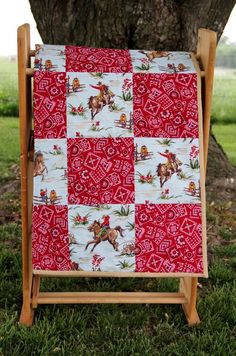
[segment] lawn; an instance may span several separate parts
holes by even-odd
[[[218,142],[222,146],[230,161],[234,165],[236,165],[236,98],[236,69],[228,69],[216,68],[215,75],[213,95],[212,116],[212,130]]]
[[[236,327],[236,246],[232,243],[236,238],[234,231],[235,225],[234,216],[231,211],[229,202],[215,205],[209,204],[207,210],[209,245],[209,279],[200,279],[198,309],[202,322],[198,327],[188,328],[180,306],[158,305],[94,305],[40,306],[36,313],[35,324],[31,329],[18,324],[19,315],[22,301],[21,292],[21,245],[20,238],[21,232],[19,214],[19,189],[2,192],[0,210],[2,214],[0,225],[0,355],[76,355],[199,355],[233,355],[236,349],[236,341],[235,337]],[[137,279],[92,279],[86,278],[80,280],[50,279],[43,281],[43,288],[50,290],[83,290],[132,290],[173,291],[177,290],[177,281],[173,279]],[[1,158],[1,172],[8,173],[12,164],[17,164],[19,151],[18,144],[17,119],[11,118],[2,118],[0,122],[1,134],[0,146]],[[10,173],[3,181],[9,184],[14,181],[15,176]],[[215,244],[211,236],[213,228],[221,243]]]
[[[10,60],[6,60],[4,57],[0,57],[0,116],[18,116],[18,100],[17,77],[17,64],[14,59]]]
[[[225,69],[217,68],[215,71],[214,87],[213,92],[212,118],[212,123],[223,124],[229,124],[236,123],[236,69],[232,70],[233,69]]]
[[[9,118],[0,118],[0,133],[1,137],[0,144],[0,173],[1,171],[0,179],[0,183],[5,180],[11,175],[10,168],[15,163],[19,164],[19,131],[18,126],[19,128],[19,120],[16,118],[7,117]]]

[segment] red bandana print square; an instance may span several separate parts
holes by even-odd
[[[86,205],[107,204],[130,204],[134,203],[134,146],[132,138],[108,138],[90,139],[79,138],[77,139],[68,139],[68,200],[69,204],[82,204]]]
[[[66,73],[45,72],[35,71],[34,74],[34,99],[33,97],[34,105],[34,134],[35,138],[62,138],[66,137],[66,97],[65,99],[66,91]]]
[[[116,49],[95,48],[81,47],[66,46],[66,72],[102,72],[106,73],[111,72],[118,72],[116,73],[125,72],[132,72],[132,66],[130,54],[128,50]]]
[[[173,273],[179,272],[192,273],[203,273],[202,252],[202,238],[201,215],[201,206],[197,204],[164,204],[156,205],[152,204],[148,205],[136,205],[135,214],[136,238],[136,272],[150,272]]]
[[[68,207],[66,206],[41,205],[41,206],[33,206],[33,235],[32,240],[33,268],[41,270],[71,270],[71,265],[69,251],[68,226]]]
[[[136,137],[171,137],[173,138],[198,137],[198,112],[196,88],[197,84],[197,74],[191,74],[140,74],[133,74],[133,106],[134,128],[134,133]]]

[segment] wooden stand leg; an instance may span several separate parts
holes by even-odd
[[[32,308],[37,308],[38,304],[38,299],[40,287],[40,277],[36,275],[36,276],[33,277],[33,281],[32,294]]]
[[[197,293],[197,288],[198,278],[192,277],[186,277],[180,279],[180,292],[184,293],[185,296],[187,300],[187,303],[183,304],[182,305],[183,310],[187,320],[189,326],[193,326],[198,324],[200,323],[200,319],[198,315],[196,307]]]
[[[32,274],[31,233],[31,223],[32,189],[29,183],[30,167],[29,163],[28,152],[32,120],[31,110],[32,106],[31,95],[31,78],[26,76],[26,68],[30,67],[30,29],[28,24],[24,24],[18,28],[17,34],[18,50],[19,102],[20,139],[20,157],[21,179],[21,199],[22,231],[22,274],[23,296],[23,304],[19,322],[26,325],[32,325],[34,314],[31,303],[31,293],[33,273]]]
[[[34,309],[32,308],[31,301],[31,297],[29,296],[24,295],[23,298],[23,303],[20,316],[19,323],[28,326],[32,326],[34,318]]]

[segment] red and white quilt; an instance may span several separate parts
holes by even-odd
[[[66,271],[70,270],[116,272],[149,272],[176,275],[184,273],[194,275],[207,275],[206,264],[205,234],[204,197],[203,167],[200,167],[202,151],[199,141],[199,131],[198,82],[197,73],[189,53],[178,52],[101,49],[81,47],[44,45],[36,47],[34,79],[34,126],[35,144],[32,254],[33,252],[33,269]]]

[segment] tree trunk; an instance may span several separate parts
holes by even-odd
[[[144,49],[173,50],[196,50],[197,32],[199,27],[208,28],[218,32],[218,40],[221,35],[236,1],[232,0],[223,1],[218,0],[122,0],[29,0],[32,12],[36,21],[38,29],[44,43],[57,44],[67,44],[97,47]],[[210,141],[208,165],[208,176],[230,175],[232,171],[230,163],[221,148],[212,136]]]

